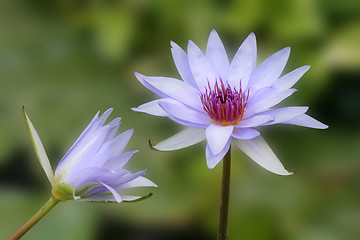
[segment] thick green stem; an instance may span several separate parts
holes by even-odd
[[[228,212],[229,204],[230,184],[230,180],[231,158],[231,146],[223,159],[223,171],[222,180],[221,191],[220,206],[219,221],[217,237],[217,240],[223,240],[227,239],[228,231]]]
[[[24,224],[21,228],[16,231],[14,235],[9,238],[9,240],[17,240],[19,239],[31,228],[44,216],[60,201],[52,197],[51,197],[39,211]]]

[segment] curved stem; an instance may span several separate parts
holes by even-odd
[[[227,228],[228,226],[228,212],[229,204],[230,184],[230,180],[231,158],[231,146],[223,159],[223,171],[222,180],[221,191],[220,206],[219,221],[217,237],[217,240],[224,240],[227,238],[228,232]]]
[[[17,240],[19,239],[31,228],[44,216],[60,201],[52,197],[51,197],[37,213],[33,216],[19,229],[15,232],[13,236],[10,237],[9,240]]]

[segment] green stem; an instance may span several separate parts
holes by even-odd
[[[9,238],[9,240],[17,240],[19,239],[31,228],[44,216],[60,201],[56,199],[52,197],[51,197],[38,212],[25,223],[21,228],[16,231],[14,235]]]
[[[231,146],[223,159],[223,169],[222,182],[221,191],[220,206],[219,223],[218,227],[217,240],[223,240],[227,239],[228,233],[228,212],[229,204],[230,184],[230,180],[231,158]]]

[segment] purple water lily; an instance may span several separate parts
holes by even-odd
[[[99,111],[95,116],[87,127],[59,163],[54,174],[47,156],[39,137],[28,116],[24,113],[37,155],[42,166],[52,186],[52,194],[55,199],[62,201],[70,199],[91,201],[112,202],[133,201],[142,197],[131,196],[120,194],[121,190],[137,187],[157,186],[153,182],[143,177],[144,171],[132,173],[123,168],[136,151],[123,152],[133,133],[132,129],[115,136],[119,128],[121,118],[116,118],[106,125],[103,125],[113,109],[108,109],[99,118]]]
[[[251,33],[241,45],[230,64],[223,43],[214,29],[210,34],[205,55],[193,42],[189,41],[187,54],[175,43],[171,41],[173,59],[183,81],[177,79],[165,77],[150,77],[135,73],[136,77],[143,85],[161,98],[142,105],[132,110],[158,116],[164,116],[188,128],[152,147],[162,151],[169,151],[183,148],[197,143],[203,140],[207,139],[206,158],[208,167],[213,168],[217,165],[228,151],[232,143],[239,147],[243,152],[264,168],[279,175],[289,175],[293,173],[286,170],[271,149],[260,135],[259,131],[253,128],[266,125],[283,124],[291,124],[313,128],[324,129],[329,127],[304,113],[309,109],[305,106],[295,107],[272,108],[296,91],[292,87],[303,75],[309,68],[309,66],[303,66],[281,77],[290,53],[290,47],[282,49],[269,57],[256,68],[257,50],[255,34]]]

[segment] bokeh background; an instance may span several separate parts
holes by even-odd
[[[48,200],[50,187],[34,153],[21,111],[23,103],[39,133],[54,167],[97,111],[114,107],[113,117],[123,116],[121,131],[131,128],[136,130],[126,150],[140,149],[127,166],[133,171],[148,169],[146,176],[158,184],[158,189],[139,189],[139,193],[154,192],[154,196],[142,202],[130,204],[103,204],[68,202],[60,204],[30,231],[23,239],[87,239],[91,240],[106,239],[139,240],[158,239],[215,239],[217,227],[221,169],[221,163],[213,170],[206,168],[204,143],[181,150],[163,153],[149,150],[148,139],[156,143],[179,131],[181,127],[167,119],[133,112],[129,109],[156,98],[153,94],[142,86],[134,76],[134,70],[147,75],[179,77],[172,60],[169,42],[173,40],[185,49],[190,38],[204,50],[210,31],[215,28],[224,42],[231,59],[249,32],[256,32],[258,44],[258,63],[282,47],[291,46],[292,50],[285,72],[309,64],[313,68],[295,85],[298,90],[284,105],[310,105],[310,114],[330,126],[328,130],[309,129],[293,126],[281,126],[264,129],[264,136],[287,169],[297,171],[295,175],[287,177],[274,175],[258,166],[237,149],[233,148],[231,195],[229,222],[230,239],[275,240],[327,240],[360,239],[360,13],[360,0],[273,0],[232,0],[195,1],[185,0],[74,1],[68,0],[1,0],[0,6],[0,239],[6,239]]]

